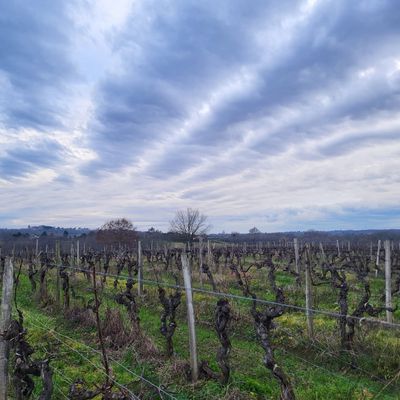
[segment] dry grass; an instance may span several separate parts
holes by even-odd
[[[75,306],[65,311],[65,318],[73,324],[85,328],[93,328],[96,326],[96,322],[95,315],[92,310]]]
[[[134,341],[135,337],[134,332],[130,329],[125,326],[122,315],[120,310],[116,309],[112,309],[108,307],[106,310],[104,319],[102,325],[102,331],[103,337],[108,348],[114,350],[118,350],[124,348],[128,345]]]

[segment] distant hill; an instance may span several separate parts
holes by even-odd
[[[207,235],[209,239],[217,241],[232,242],[269,242],[292,241],[295,237],[305,242],[319,241],[324,243],[333,242],[337,240],[364,243],[387,239],[400,242],[400,229],[388,229],[384,230],[380,229],[350,230],[318,231],[314,230],[264,233],[255,228],[251,228],[251,233],[240,233],[236,232],[228,233],[214,233]],[[45,225],[38,225],[25,228],[16,229],[0,228],[0,239],[7,240],[14,238],[33,238],[46,236],[56,238],[72,238],[84,235],[94,234],[95,230],[91,230],[83,227],[57,227]],[[168,241],[180,241],[179,235],[171,233],[164,233],[153,228],[145,232],[138,232],[139,238],[143,240]]]
[[[296,238],[306,242],[316,241],[317,242],[333,242],[337,240],[343,241],[345,240],[362,243],[386,239],[400,242],[400,229],[368,229],[364,230],[344,230],[322,231],[311,230],[305,231],[276,232],[272,233],[264,233],[260,232],[256,233],[248,233],[244,234],[235,232],[230,234],[225,233],[213,234],[208,235],[209,239],[233,242],[249,242],[260,241],[264,242],[269,241],[273,242],[286,241],[290,241]]]
[[[26,228],[12,229],[4,228],[0,228],[0,236],[31,236],[29,237],[38,236],[48,235],[57,236],[67,236],[72,237],[79,236],[83,234],[88,234],[91,230],[87,228],[76,227],[70,228],[60,227],[56,227],[45,225],[40,225],[38,226],[29,226]]]

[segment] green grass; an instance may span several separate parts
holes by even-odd
[[[349,356],[340,352],[338,340],[336,319],[321,315],[315,315],[315,341],[310,341],[307,337],[304,313],[289,311],[276,321],[277,326],[273,339],[276,360],[290,377],[298,399],[369,399],[379,393],[378,399],[399,399],[399,388],[393,385],[385,386],[399,369],[400,341],[398,331],[369,328],[363,328],[357,332],[356,348],[358,369],[350,369]],[[146,286],[146,294],[140,301],[140,317],[142,330],[156,348],[156,356],[141,355],[140,343],[117,351],[110,351],[110,355],[136,374],[144,376],[157,385],[163,385],[179,399],[279,399],[280,386],[263,364],[263,351],[257,341],[249,311],[250,303],[245,300],[231,300],[233,310],[231,364],[232,372],[229,384],[224,386],[215,381],[202,379],[194,386],[187,381],[185,373],[189,356],[187,319],[184,295],[176,317],[178,325],[174,337],[175,356],[169,360],[164,357],[164,339],[160,332],[160,317],[162,309],[158,301],[156,287]],[[62,311],[51,302],[46,308],[41,308],[26,276],[22,274],[18,292],[18,303],[24,314],[29,341],[36,349],[33,359],[38,359],[50,356],[54,374],[55,389],[53,399],[62,399],[67,394],[70,383],[82,377],[91,389],[104,381],[100,356],[87,348],[84,344],[99,349],[95,327],[78,326],[67,320]],[[215,358],[219,343],[213,328],[213,318],[216,298],[203,293],[195,293],[196,329],[199,359],[208,361],[212,369],[219,370]],[[144,399],[159,398],[156,393],[117,363],[111,362],[115,380],[124,385]],[[277,283],[284,287],[288,303],[304,306],[303,289],[296,287],[294,277],[279,271],[277,275]],[[317,287],[315,308],[338,311],[336,292],[329,286]],[[129,324],[125,309],[114,302],[112,295],[125,286],[122,279],[117,289],[113,289],[113,279],[108,279],[102,297],[101,314],[104,318],[106,307],[119,308],[123,316],[125,325]],[[251,286],[259,298],[275,300],[261,271],[255,271]],[[77,274],[76,291],[81,298],[75,300],[71,299],[71,306],[79,305],[91,298],[90,285],[81,274]],[[241,291],[229,274],[224,279],[230,293],[241,295]],[[371,290],[377,301],[382,291],[382,279],[371,281]],[[49,297],[55,298],[55,280],[51,273],[48,281]],[[349,303],[354,307],[362,294],[352,289]],[[38,384],[35,390],[35,397],[40,391],[39,380],[35,378]],[[173,282],[172,277],[164,274],[163,279]],[[204,288],[212,288],[204,279]],[[53,330],[70,338],[60,337]],[[154,279],[151,275],[144,278]],[[395,319],[400,317],[397,311]]]

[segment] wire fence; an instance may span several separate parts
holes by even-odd
[[[364,317],[359,317],[347,314],[343,314],[326,310],[322,310],[284,303],[262,299],[243,296],[224,292],[219,292],[207,289],[192,286],[191,291],[209,295],[251,302],[255,302],[258,304],[274,306],[279,306],[285,308],[305,312],[303,313],[319,314],[336,318],[348,318],[361,323],[369,323],[391,328],[400,329],[400,323],[389,322],[382,320]],[[139,279],[135,277],[119,274],[104,273],[96,270],[96,275],[118,279],[127,280],[132,280],[135,282],[141,282],[144,284],[154,286],[159,286],[178,289],[185,290],[185,286],[165,282],[146,279]],[[92,273],[92,270],[71,266],[63,266],[60,268],[65,268],[87,273]]]
[[[103,367],[95,364],[87,357],[81,352],[77,350],[68,344],[64,339],[69,340],[74,343],[81,346],[86,348],[92,352],[101,355],[101,351],[94,348],[67,335],[61,333],[44,324],[30,314],[28,312],[29,318],[35,320],[35,322],[29,321],[30,324],[37,328],[45,331],[49,333],[54,337],[61,343],[76,353],[88,362],[103,374],[107,375],[106,374]],[[108,358],[127,372],[131,375],[145,384],[155,389],[158,393],[166,396],[171,399],[178,400],[163,387],[155,384],[148,379],[136,373],[117,360],[113,356],[108,356]],[[123,385],[111,378],[116,385],[124,389],[133,396],[134,399],[138,399],[140,400],[138,396],[131,392],[127,387]]]
[[[222,298],[232,299],[236,301],[244,301],[267,306],[279,306],[283,308],[302,312],[322,315],[339,319],[345,318],[357,321],[361,324],[366,323],[386,328],[396,329],[400,329],[400,324],[395,322],[389,322],[378,319],[359,317],[327,310],[323,310],[315,308],[310,308],[297,305],[256,298],[249,297],[227,292],[221,292],[204,288],[196,287],[191,287],[193,292],[215,297]],[[29,323],[36,328],[46,331],[50,334],[61,344],[77,354],[83,359],[103,374],[107,375],[102,366],[95,363],[88,357],[80,351],[68,344],[68,341],[72,342],[88,349],[88,351],[96,354],[101,355],[101,351],[94,348],[56,330],[49,327],[27,312]],[[161,399],[168,398],[178,400],[175,396],[162,385],[158,385],[142,375],[138,374],[112,356],[107,357],[131,376],[139,380],[157,393]],[[115,274],[96,271],[96,275],[107,278],[112,278],[118,280],[131,280],[135,282],[140,282],[149,286],[170,288],[172,289],[187,290],[186,286],[163,281],[147,279],[140,279],[136,277],[123,274]],[[387,381],[360,367],[354,366],[347,362],[349,366],[358,370],[370,379],[377,381],[384,385],[374,397],[375,398],[379,396],[390,386],[394,386],[399,378],[399,374],[395,375],[391,380]],[[290,355],[305,363],[328,373],[333,376],[344,377],[339,372],[332,371],[305,358],[285,348],[279,348],[278,350]],[[58,268],[90,274],[94,273],[92,269],[68,265],[59,265]],[[113,382],[117,386],[131,395],[133,399],[140,399],[132,390],[112,377],[109,377]],[[319,346],[313,341],[309,341],[310,345],[320,351],[330,350]],[[63,380],[71,385],[72,381],[69,382],[64,375],[64,378],[60,370],[54,368],[54,370]],[[65,398],[69,397],[56,385],[54,385],[55,390]],[[329,354],[341,362],[346,361],[332,354]],[[254,337],[248,338],[243,337],[244,340],[254,340]],[[282,329],[281,330],[292,335],[290,331]]]

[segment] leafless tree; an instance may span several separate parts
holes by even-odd
[[[110,220],[100,227],[96,234],[96,240],[100,243],[107,245],[132,245],[132,242],[137,239],[137,234],[136,230],[131,221],[125,218],[120,218],[118,219]]]
[[[185,237],[186,241],[192,242],[197,235],[201,235],[206,233],[210,227],[207,223],[207,216],[201,214],[198,209],[187,208],[186,210],[181,210],[177,211],[174,219],[170,223],[170,227],[171,231],[179,234]]]

